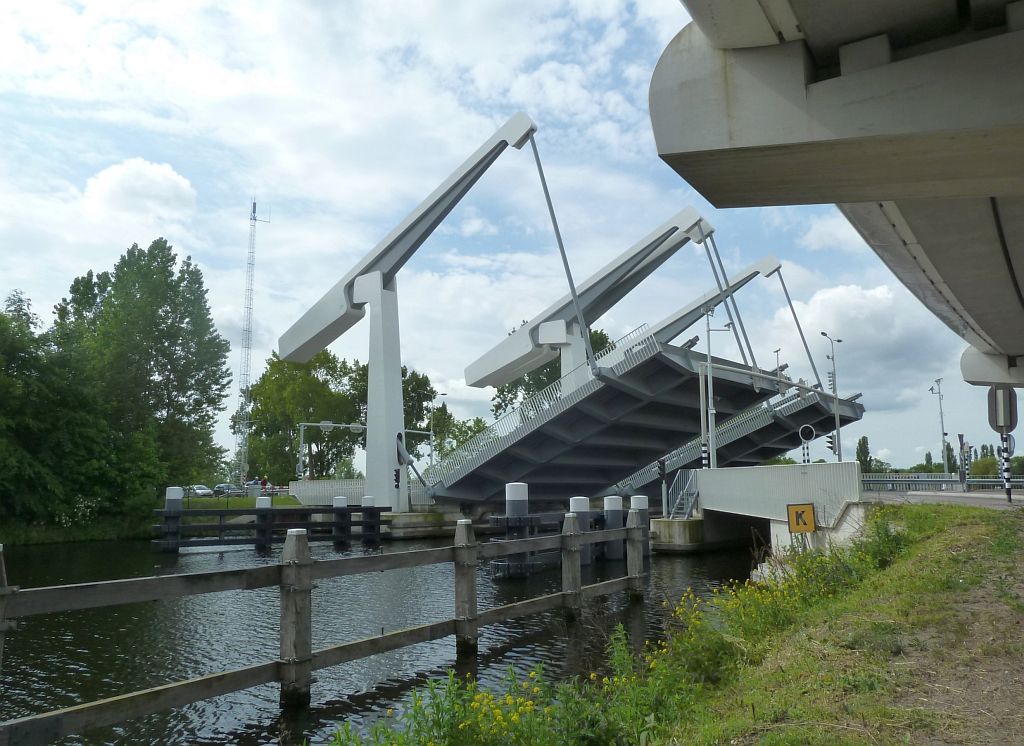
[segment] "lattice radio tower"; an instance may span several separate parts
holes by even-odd
[[[255,200],[253,199],[250,217],[250,228],[246,274],[240,363],[239,368],[239,402],[236,417],[236,434],[235,451],[237,458],[235,469],[236,482],[247,478],[249,469],[248,458],[248,439],[250,424],[251,399],[250,394],[250,370],[254,293],[255,246],[256,226],[258,222],[270,222],[257,217]]]

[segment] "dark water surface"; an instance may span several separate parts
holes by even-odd
[[[0,721],[189,678],[276,659],[278,652],[278,589],[273,587],[25,618],[7,634],[0,677]],[[278,684],[268,684],[66,739],[61,743],[174,744],[217,744],[320,743],[328,741],[338,722],[367,723],[403,701],[411,691],[456,665],[454,638],[449,637],[314,672],[311,709],[300,716],[283,718],[278,707]],[[510,666],[521,675],[543,662],[549,677],[563,678],[603,667],[607,635],[620,621],[636,644],[661,632],[666,612],[660,601],[675,602],[689,586],[702,596],[726,580],[747,577],[751,563],[748,550],[689,557],[655,555],[651,562],[646,605],[629,605],[622,592],[593,602],[581,621],[569,627],[557,611],[482,628],[475,672],[483,686],[500,687]],[[452,617],[455,600],[451,563],[318,581],[313,594],[313,649]],[[25,588],[141,576],[239,568],[278,562],[281,548],[262,558],[251,548],[160,555],[146,542],[105,542],[7,548],[8,582]],[[478,603],[481,610],[560,590],[560,573],[557,567],[523,580],[495,580],[488,562],[478,568]],[[620,576],[626,571],[622,562],[584,568],[584,583]],[[450,543],[441,540],[388,544],[383,551],[405,551]],[[312,544],[313,558],[339,557],[329,544]]]

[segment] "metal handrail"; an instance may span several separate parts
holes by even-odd
[[[430,484],[442,483],[450,487],[456,474],[477,466],[498,453],[530,431],[540,426],[598,389],[601,383],[594,378],[588,363],[584,363],[500,417],[489,427],[449,453],[444,460],[427,469],[424,475]],[[614,342],[594,357],[594,362],[618,374],[656,354],[660,347],[652,332],[643,324]],[[571,385],[579,379],[584,379],[577,385]]]

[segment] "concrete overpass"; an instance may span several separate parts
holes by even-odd
[[[693,19],[669,44],[652,75],[649,108],[658,152],[662,159],[717,207],[835,203],[889,268],[933,313],[970,344],[960,364],[966,381],[980,385],[1001,384],[1024,386],[1024,126],[1024,3],[1001,0],[860,0],[683,0]]]

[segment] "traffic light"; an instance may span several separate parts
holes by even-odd
[[[394,487],[399,490],[400,487],[400,469],[396,468],[394,471]]]
[[[835,434],[830,434],[826,436],[827,448],[834,454],[836,453]]]
[[[835,383],[833,374],[831,371],[827,371],[828,389],[835,392]]]
[[[659,478],[663,481],[665,481],[667,476],[666,468],[666,464],[664,459],[658,459],[657,464]]]

